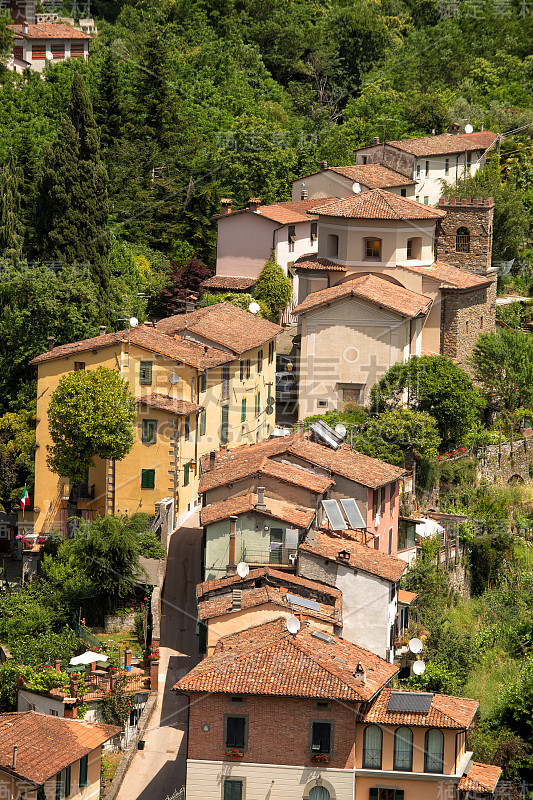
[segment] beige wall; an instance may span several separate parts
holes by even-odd
[[[302,183],[305,183],[309,200],[331,197],[346,197],[353,194],[353,185],[354,181],[339,174],[330,169],[325,170],[292,182],[292,200],[301,200]],[[406,189],[406,196],[414,198],[415,192],[415,185],[409,185],[404,187],[398,186],[394,186],[386,187],[386,190],[401,196],[401,188]],[[369,187],[360,182],[362,192],[369,191]]]
[[[265,497],[289,502],[299,506],[316,509],[322,496],[315,493],[301,486],[296,486],[266,475],[256,474],[211,490],[205,493],[205,505],[248,494],[252,492],[256,493],[258,487],[265,487]]]

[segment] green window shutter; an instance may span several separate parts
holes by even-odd
[[[199,649],[198,651],[200,655],[207,653],[207,624],[203,621],[199,621],[198,625],[199,639]]]
[[[369,793],[369,800],[379,800],[378,788],[370,788]]]
[[[257,364],[257,368],[259,373],[262,372],[263,364],[263,350],[259,350],[258,353]]]
[[[259,417],[260,412],[261,398],[260,392],[258,392],[256,396],[255,411],[255,415]]]
[[[229,429],[228,425],[229,413],[229,406],[222,406],[221,415],[221,423],[220,440],[222,444],[227,444],[229,439]]]
[[[64,796],[67,798],[71,795],[71,766],[69,765],[65,770],[65,783]]]
[[[272,385],[273,384],[269,383],[267,389],[267,400],[271,398],[272,394]]]
[[[241,422],[245,422],[246,420],[246,409],[247,403],[246,398],[243,398],[241,402]]]
[[[251,374],[251,361],[250,359],[246,359],[246,378],[250,378]]]
[[[200,418],[200,436],[204,436],[206,432],[206,410],[205,408],[201,411]]]
[[[142,420],[142,442],[148,444],[155,444],[157,439],[157,420],[147,420]]]
[[[140,361],[140,385],[152,385],[152,361]]]
[[[240,361],[240,380],[242,381],[244,380],[245,370],[245,363],[244,361]]]
[[[205,393],[207,389],[207,373],[203,372],[200,377],[201,384],[200,389],[202,393]]]
[[[79,765],[79,784],[80,788],[86,787],[88,782],[88,755],[84,755],[80,760]]]
[[[243,800],[243,782],[239,780],[230,780],[226,779],[224,783],[224,800]]]
[[[395,793],[395,800],[404,800],[404,790],[396,790]]]
[[[141,489],[155,489],[155,469],[143,469],[141,472]]]
[[[184,439],[185,441],[189,441],[190,437],[190,420],[189,416],[186,416],[184,422]]]
[[[62,774],[61,772],[56,775],[56,779],[55,798],[57,800],[61,800],[62,794],[61,790],[62,788]]]
[[[37,794],[37,800],[46,800],[46,796],[44,786],[40,786],[38,789]]]
[[[190,464],[188,463],[184,465],[183,474],[183,485],[186,486],[189,484],[190,470]]]

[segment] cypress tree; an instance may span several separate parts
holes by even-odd
[[[37,239],[38,255],[45,260],[55,260],[72,265],[87,265],[92,279],[105,295],[109,286],[108,254],[110,245],[110,236],[107,224],[108,216],[107,173],[100,155],[99,131],[95,122],[92,108],[82,76],[76,72],[72,86],[68,115],[62,122],[57,141],[45,152],[38,203],[37,224]]]
[[[21,193],[23,178],[22,170],[18,165],[14,152],[10,149],[8,153],[8,158],[6,163],[0,171],[0,255],[13,261],[21,257],[24,238],[24,227],[21,214]]]
[[[110,47],[106,50],[97,89],[97,101],[94,108],[96,121],[99,127],[101,148],[104,152],[110,149],[116,141],[120,139],[122,135],[123,113],[119,85],[119,75],[116,57]]]

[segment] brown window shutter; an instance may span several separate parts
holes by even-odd
[[[33,44],[32,47],[32,60],[42,60],[46,59],[46,44]]]
[[[53,42],[51,46],[51,50],[53,59],[64,59],[65,55],[65,46],[64,42]]]
[[[71,43],[71,47],[70,52],[71,57],[76,58],[84,57],[84,43]]]

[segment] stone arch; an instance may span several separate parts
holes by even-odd
[[[519,474],[514,473],[508,480],[508,484],[523,484],[524,482],[524,478]]]
[[[469,253],[470,251],[470,231],[466,226],[462,226],[457,229],[456,234],[456,252]]]
[[[336,795],[335,790],[332,784],[321,776],[316,776],[318,777],[309,781],[306,785],[302,796],[303,800],[309,800],[309,795],[311,790],[316,786],[320,786],[328,790],[330,796],[330,800],[336,800],[337,796]]]

